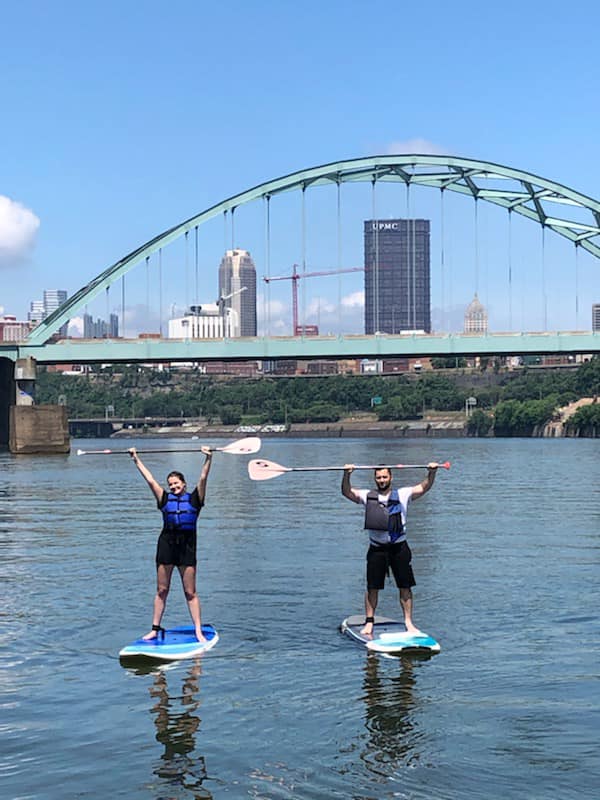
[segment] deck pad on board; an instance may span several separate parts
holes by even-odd
[[[150,640],[140,638],[123,648],[119,653],[119,657],[123,659],[136,658],[153,659],[163,661],[179,660],[196,657],[211,649],[218,642],[219,636],[214,626],[207,624],[202,626],[202,631],[207,641],[200,643],[196,637],[194,627],[190,625],[177,627],[165,630],[164,637],[160,636]]]
[[[440,651],[440,645],[434,638],[423,632],[416,634],[408,633],[404,624],[391,618],[376,616],[372,635],[368,636],[360,632],[365,623],[365,615],[355,615],[345,619],[340,626],[343,632],[372,651],[384,653],[399,653],[403,651],[417,650],[435,653]]]

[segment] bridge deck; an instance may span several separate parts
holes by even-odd
[[[418,357],[479,355],[484,356],[506,355],[590,353],[600,353],[600,332],[548,332],[472,334],[392,334],[300,337],[248,337],[233,339],[178,340],[174,339],[98,339],[94,340],[68,339],[42,345],[33,345],[25,343],[0,343],[0,356],[13,360],[30,357],[42,364],[65,363],[109,363],[266,360]]]

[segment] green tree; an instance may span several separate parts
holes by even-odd
[[[523,401],[511,400],[500,402],[496,407],[494,413],[494,435],[499,436],[529,436],[533,434],[535,429],[543,425],[551,420],[556,410],[555,398],[551,397],[541,400],[533,400]]]
[[[223,405],[220,410],[220,414],[221,420],[224,425],[237,425],[241,422],[242,414],[242,410],[241,406],[235,405]]]
[[[412,394],[408,394],[404,396],[396,396],[392,397],[384,404],[378,407],[377,414],[378,419],[382,421],[390,421],[406,419],[414,419],[420,417],[422,408],[418,397]]]
[[[493,423],[493,418],[480,409],[475,409],[467,421],[467,431],[470,436],[486,436],[492,427]]]
[[[599,402],[580,407],[569,419],[567,423],[567,431],[572,435],[581,435],[593,437],[600,437],[600,406]]]

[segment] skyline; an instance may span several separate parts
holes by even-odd
[[[593,103],[599,68],[594,58],[593,23],[600,15],[593,3],[577,4],[589,25],[559,3],[505,4],[481,20],[476,3],[434,4],[425,26],[417,10],[372,3],[367,14],[359,3],[306,4],[299,20],[292,8],[234,2],[225,8],[207,8],[191,2],[176,2],[168,12],[158,3],[134,4],[44,4],[28,2],[3,10],[8,34],[0,59],[5,80],[0,90],[4,118],[0,196],[0,304],[6,313],[25,319],[29,304],[47,288],[64,288],[70,296],[116,260],[153,237],[219,201],[272,178],[340,159],[401,152],[452,154],[513,166],[561,183],[593,198],[599,197],[600,169],[595,158],[598,112]],[[322,328],[333,327],[340,303],[362,320],[361,276],[346,276],[341,283],[332,277],[301,290],[307,324],[319,315]],[[492,298],[496,237],[489,246],[490,291],[458,278],[447,313],[462,316],[476,289],[487,309]],[[600,264],[582,262],[581,325],[590,329],[592,304],[600,301]],[[270,293],[273,328],[291,327],[291,290],[287,280]],[[309,265],[316,269],[335,268],[326,230],[311,229]],[[218,292],[216,251],[230,249],[220,230],[206,259],[213,280],[202,287],[202,302],[215,301]],[[350,209],[343,267],[358,266],[361,231]],[[256,261],[259,289],[258,312],[264,316],[264,263],[260,262],[260,245],[243,239],[243,226],[235,247],[249,250]],[[472,211],[457,210],[451,233],[458,262],[459,243],[472,237]],[[539,329],[542,315],[523,302],[517,316]],[[129,315],[150,321],[142,290]],[[181,302],[179,287],[166,286],[164,308]],[[271,274],[291,273],[292,262],[274,262]],[[539,243],[523,251],[523,260],[539,260]],[[406,216],[392,202],[381,216]],[[499,326],[500,312],[490,307],[490,328]],[[545,256],[550,264],[555,244],[547,237]],[[449,52],[445,46],[453,37],[465,44]],[[297,216],[289,216],[285,228],[298,228]],[[107,310],[94,308],[89,311],[108,320]],[[382,21],[396,35],[381,36]],[[419,207],[412,216],[434,217]],[[431,298],[434,328],[436,297]]]

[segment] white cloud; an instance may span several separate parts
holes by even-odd
[[[307,318],[311,318],[316,317],[322,314],[328,314],[335,313],[337,306],[330,301],[322,297],[315,297],[309,301],[306,310]]]
[[[20,203],[0,194],[0,265],[12,266],[25,258],[33,247],[35,243],[36,234],[40,224],[39,218],[30,210]]]
[[[450,154],[449,150],[425,139],[418,137],[402,141],[395,141],[389,144],[385,148],[385,153],[390,155],[401,154],[446,155]]]
[[[149,310],[145,304],[140,303],[125,308],[124,323],[119,320],[120,326],[119,332],[122,337],[129,338],[135,337],[142,333],[158,333],[161,327],[160,319],[157,311],[153,310]],[[163,335],[166,335],[167,326],[165,322],[163,325]]]
[[[343,307],[348,308],[364,308],[364,291],[356,291],[342,298],[341,303]]]
[[[290,307],[283,303],[277,300],[271,300],[265,304],[264,296],[257,297],[257,319],[259,331],[259,335],[267,332],[272,335],[290,335],[291,331],[291,314]]]
[[[72,337],[83,337],[83,317],[75,317],[69,320],[68,329],[68,335]]]
[[[299,309],[299,315],[304,318],[299,321],[308,324],[317,324],[322,334],[361,333],[364,329],[364,291],[357,291],[341,298],[340,306],[336,301],[320,296],[307,298],[305,318],[302,309]],[[292,315],[291,304],[278,301],[271,301],[269,305],[269,320],[267,326],[263,311],[263,299],[259,297],[257,303],[259,330],[260,335],[266,332],[267,327],[271,335],[291,336],[292,326]]]

